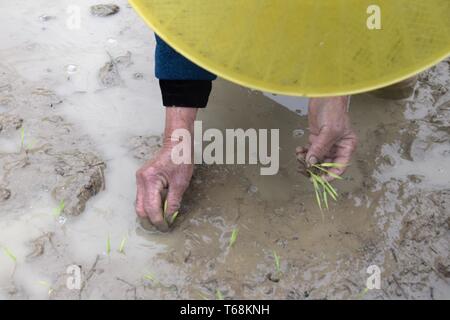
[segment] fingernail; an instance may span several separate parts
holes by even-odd
[[[312,156],[310,157],[308,162],[312,165],[314,165],[318,163],[318,159],[314,156]]]

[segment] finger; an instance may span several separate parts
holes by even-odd
[[[298,146],[296,149],[296,155],[301,154],[302,154],[306,153],[308,149],[305,147]]]
[[[339,156],[330,161],[331,162],[342,164],[342,166],[328,169],[328,171],[334,174],[339,176],[343,175],[346,170],[347,166],[351,159],[351,153],[347,154],[343,154],[342,156]],[[323,177],[326,181],[330,182],[334,180],[335,180],[335,178],[329,174],[325,174]]]
[[[173,186],[169,186],[169,189],[166,200],[167,200],[167,210],[165,213],[165,215],[167,222],[172,223],[172,218],[173,214],[177,212],[179,209],[181,204],[182,198],[186,188],[183,187],[178,185],[171,185]]]
[[[160,231],[167,231],[168,227],[163,217],[162,202],[162,198],[161,194],[164,188],[163,184],[158,178],[146,181],[145,185],[144,208],[146,215],[150,220],[153,225]]]
[[[144,195],[145,187],[140,175],[140,173],[136,173],[136,183],[137,187],[136,196],[135,210],[138,216],[142,218],[146,217],[146,214],[144,208]]]
[[[331,172],[333,174],[340,176],[345,172],[345,167],[341,168],[332,168],[327,171]],[[321,177],[324,179],[328,182],[330,182],[336,180],[336,178],[328,174],[325,174]]]
[[[305,161],[306,159],[307,151],[306,147],[303,151],[302,149],[302,152],[296,152],[296,158],[297,160],[301,160]]]
[[[310,147],[310,144],[306,144],[308,145],[301,147],[303,146],[298,146],[296,149],[296,155],[297,159],[301,158],[306,159],[306,155]]]
[[[334,151],[330,153],[323,159],[323,162],[328,163],[333,163],[335,158],[334,159],[334,154],[332,157],[331,154],[336,151]],[[324,173],[320,175],[322,178],[329,182],[333,181],[335,178],[325,173]],[[337,174],[332,170],[330,170],[334,168],[327,168],[327,170],[333,173]],[[331,149],[335,149],[334,147]]]
[[[336,144],[332,146],[328,153],[324,156],[323,161],[323,162],[327,162],[327,160],[330,160],[331,163],[333,159],[336,158],[336,155],[338,151],[338,145]]]
[[[351,160],[351,157],[356,148],[356,138],[352,137],[343,141],[339,145],[336,152],[336,157],[329,162],[332,162],[342,164],[341,167],[332,168],[331,167],[329,171],[337,175],[341,176],[346,170]],[[325,180],[329,181],[335,180],[331,175],[326,175]]]
[[[326,154],[330,151],[332,147],[339,137],[337,136],[335,131],[331,129],[327,126],[321,128],[319,135],[315,137],[311,137],[311,145],[306,156],[306,160],[311,164],[315,164],[325,157]]]

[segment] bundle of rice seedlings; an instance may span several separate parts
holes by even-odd
[[[335,201],[337,201],[338,195],[337,190],[323,177],[329,176],[342,181],[342,177],[330,171],[331,168],[341,168],[345,166],[345,165],[338,163],[325,162],[312,165],[308,164],[304,159],[300,158],[299,157],[299,161],[303,168],[300,168],[300,173],[308,177],[312,184],[315,192],[316,201],[322,213],[324,209],[329,209],[329,200],[330,198]]]

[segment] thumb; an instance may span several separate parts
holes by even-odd
[[[306,155],[306,159],[308,163],[312,164],[316,164],[319,160],[323,160],[324,158],[331,149],[335,143],[337,141],[338,137],[334,131],[327,126],[323,126],[320,130],[319,134],[311,140],[311,145]]]

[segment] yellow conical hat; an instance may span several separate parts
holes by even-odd
[[[187,58],[206,69],[222,77],[245,86],[275,93],[303,96],[324,96],[349,94],[373,90],[405,79],[437,63],[450,54],[450,0],[129,0],[132,5],[159,36]]]

